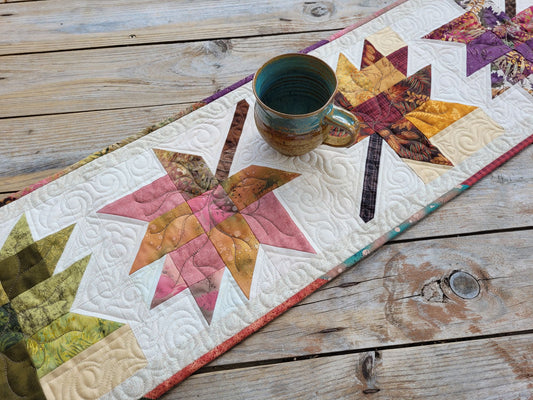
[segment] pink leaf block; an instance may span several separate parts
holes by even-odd
[[[177,206],[185,201],[168,175],[165,175],[140,189],[104,207],[97,212],[101,213],[122,216],[149,222]]]
[[[241,213],[260,243],[278,247],[296,250],[311,253],[315,253],[313,248],[300,230],[295,224],[290,216],[276,197],[272,191],[241,211]]]

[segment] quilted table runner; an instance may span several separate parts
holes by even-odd
[[[153,399],[302,299],[435,209],[464,190],[533,141],[533,7],[517,6],[517,15],[509,15],[490,2],[411,0],[398,3],[362,25],[350,28],[305,50],[329,63],[338,74],[339,90],[335,101],[352,112],[361,122],[361,135],[353,147],[340,149],[323,146],[301,157],[284,157],[269,147],[257,133],[253,116],[254,99],[249,78],[200,103],[196,110],[107,154],[100,154],[35,187],[19,199],[0,208],[0,398],[5,399]]]

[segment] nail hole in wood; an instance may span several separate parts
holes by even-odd
[[[361,366],[362,368],[362,372],[363,376],[366,380],[370,380],[373,379],[374,372],[373,369],[374,365],[373,367],[374,362],[373,357],[369,355],[363,361]]]
[[[380,362],[381,355],[377,352],[372,351],[362,354],[360,359],[359,366],[358,376],[363,386],[362,389],[363,394],[369,394],[376,393],[380,391],[376,384],[376,370]]]
[[[465,299],[472,299],[478,296],[480,292],[480,286],[476,278],[470,274],[462,271],[456,271],[450,275],[449,280],[450,287],[453,292],[458,296]]]

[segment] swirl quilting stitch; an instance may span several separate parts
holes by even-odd
[[[481,109],[477,109],[431,138],[430,141],[439,147],[444,154],[455,164],[459,164],[470,156],[474,152],[484,147],[493,140],[504,133],[504,129],[487,116]]]
[[[396,19],[390,22],[390,27],[402,37],[406,39],[420,37],[452,19],[462,14],[463,10],[452,2],[441,2],[437,3],[429,1],[420,1],[417,8],[414,3],[413,5],[416,9],[412,13],[401,18]]]

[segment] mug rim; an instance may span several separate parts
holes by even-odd
[[[265,62],[256,72],[253,79],[252,87],[256,102],[259,102],[262,107],[282,118],[306,118],[318,114],[328,107],[331,103],[338,90],[338,80],[334,70],[323,60],[313,55],[302,53],[286,53],[272,58]],[[289,114],[278,111],[265,104],[259,97],[256,90],[256,84],[257,78],[264,68],[276,61],[283,58],[294,57],[294,56],[313,59],[316,60],[332,72],[332,74],[335,80],[335,87],[331,95],[324,105],[318,109],[308,113],[302,114]]]

